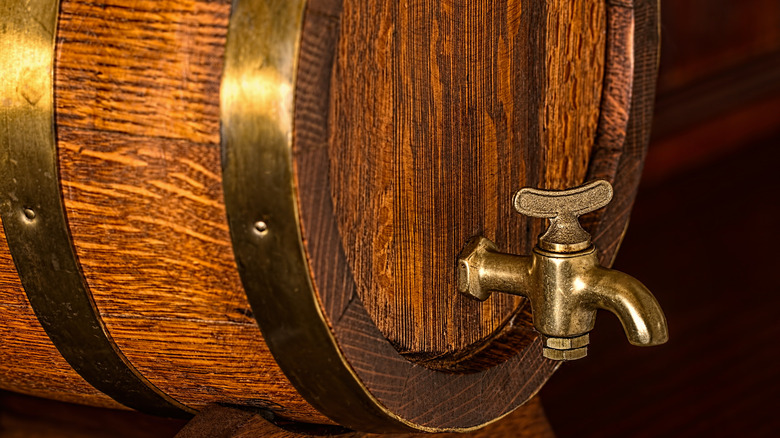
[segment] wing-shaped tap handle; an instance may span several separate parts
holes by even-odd
[[[612,199],[613,191],[609,182],[602,180],[595,180],[575,188],[559,191],[530,188],[523,188],[514,195],[513,204],[517,211],[528,216],[549,219],[551,224],[539,239],[539,248],[548,251],[562,253],[568,253],[580,251],[588,248],[591,244],[591,236],[579,224],[578,217],[585,214],[606,206]]]
[[[613,196],[612,186],[606,181],[596,180],[575,188],[561,191],[553,191],[525,188],[515,194],[513,201],[516,210],[528,216],[550,219],[550,226],[540,238],[539,243],[530,256],[520,256],[499,252],[495,244],[485,237],[477,236],[469,241],[460,254],[458,264],[458,291],[471,297],[484,301],[494,292],[525,296],[530,301],[536,330],[543,335],[543,356],[557,360],[571,360],[585,357],[590,333],[594,326],[597,309],[604,309],[616,314],[621,321],[630,342],[636,345],[656,345],[666,342],[668,334],[665,316],[652,294],[637,280],[626,274],[602,267],[590,236],[579,224],[578,217],[607,205]]]

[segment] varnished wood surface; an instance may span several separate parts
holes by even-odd
[[[263,343],[236,273],[222,199],[218,109],[218,91],[229,6],[229,1],[100,1],[65,0],[62,4],[55,76],[60,168],[64,200],[77,254],[91,292],[115,343],[148,380],[178,400],[198,409],[210,403],[231,403],[270,409],[281,417],[328,423],[292,388]],[[423,182],[432,168],[409,160],[410,145],[429,147],[441,156],[451,152],[445,143],[411,141],[429,125],[440,128],[430,116],[439,106],[448,110],[450,127],[440,126],[451,143],[466,138],[487,160],[476,164],[460,158],[474,169],[464,181],[483,175],[493,188],[481,188],[474,203],[489,207],[461,218],[465,238],[470,223],[495,224],[496,233],[514,234],[495,223],[522,220],[516,213],[501,214],[496,186],[509,195],[521,174],[538,184],[554,185],[583,178],[589,149],[568,138],[610,132],[611,119],[593,110],[596,99],[608,100],[631,91],[633,71],[622,65],[615,70],[620,92],[598,92],[604,38],[601,32],[585,33],[590,23],[615,22],[608,31],[624,55],[632,52],[634,13],[629,4],[602,8],[582,2],[559,3],[555,17],[529,7],[516,23],[517,11],[486,8],[487,2],[457,7],[485,12],[485,23],[513,37],[514,59],[505,59],[508,48],[480,33],[479,23],[439,20],[441,33],[448,29],[466,38],[447,47],[464,58],[442,64],[471,78],[483,69],[495,69],[497,77],[473,78],[479,97],[450,83],[450,95],[461,98],[436,104],[413,101],[421,82],[446,89],[423,69],[416,68],[418,50],[433,57],[425,41],[445,36],[418,34],[417,10],[403,5],[312,0],[305,15],[296,96],[295,142],[297,181],[307,254],[325,315],[355,373],[386,408],[405,419],[432,427],[466,427],[500,416],[534,395],[557,365],[543,358],[526,309],[508,300],[510,312],[497,316],[482,335],[470,339],[464,330],[447,329],[446,349],[421,350],[417,359],[449,354],[450,364],[464,362],[465,375],[443,372],[411,363],[386,339],[360,298],[353,274],[363,275],[346,256],[341,236],[357,232],[359,227],[339,228],[337,191],[330,186],[340,163],[337,148],[339,117],[363,127],[377,114],[333,103],[352,91],[338,74],[347,74],[344,56],[351,55],[341,38],[356,42],[376,41],[373,25],[387,18],[377,12],[393,10],[401,32],[377,33],[396,42],[383,71],[402,75],[386,104],[419,126],[392,126],[402,141],[393,142],[397,162],[366,161],[377,169],[399,171],[399,182],[410,180],[423,195],[436,181]],[[517,166],[534,171],[503,174],[489,172],[505,162],[501,141],[517,128],[538,147],[549,136],[560,141],[548,149],[528,147],[519,152]],[[422,221],[419,225],[404,224],[406,234],[425,233],[425,206],[401,184],[392,212]],[[617,193],[625,214],[638,166],[615,166],[606,178],[629,181]],[[61,398],[100,404],[106,400],[65,379]],[[505,240],[526,248],[542,227],[539,221],[515,225],[519,234]],[[491,64],[471,46],[483,47],[518,78]],[[514,70],[522,58],[550,54],[527,70]],[[365,77],[351,85],[382,86],[382,77]],[[579,47],[589,40],[601,48],[585,56]],[[432,332],[423,327],[407,340],[426,340]],[[447,243],[453,263],[462,242]],[[366,56],[357,72],[380,64]],[[565,24],[557,16],[583,18],[579,25]],[[408,236],[400,235],[401,249],[411,255]],[[443,308],[457,315],[459,296]],[[634,141],[632,148],[641,163],[642,141]],[[624,150],[613,144],[610,159],[618,160]],[[359,154],[388,153],[367,145]],[[504,94],[517,83],[523,97]],[[12,345],[9,354],[21,357],[22,345]],[[402,261],[390,256],[384,263],[398,267]],[[438,173],[447,176],[447,161],[440,162]],[[472,102],[486,107],[464,114]],[[635,44],[652,52],[652,40]],[[45,390],[33,386],[28,392],[50,396]],[[590,88],[571,78],[595,80]],[[451,227],[436,211],[438,226]],[[467,313],[463,321],[483,325]],[[425,283],[404,282],[409,290]],[[396,234],[394,218],[388,231]],[[653,14],[647,3],[642,13]],[[645,61],[639,68],[653,70]],[[498,100],[488,97],[498,89]]]
[[[328,96],[320,91],[332,83],[332,61],[335,57],[342,6],[329,2],[310,2],[303,37],[299,66],[295,142],[298,192],[301,197],[301,211],[309,260],[325,315],[333,326],[335,335],[345,355],[359,377],[376,398],[392,412],[409,421],[430,427],[464,427],[476,425],[507,412],[531,396],[553,371],[556,365],[540,358],[540,342],[532,342],[524,352],[500,366],[470,374],[449,374],[414,365],[398,354],[376,327],[357,296],[353,279],[342,250],[327,181],[329,119],[323,116],[322,108],[329,108]],[[491,393],[492,402],[485,404],[482,394]]]
[[[606,17],[602,2],[570,1],[540,3],[521,1],[499,3],[491,1],[445,2],[419,0],[405,3],[344,1],[332,88],[329,154],[331,191],[343,246],[363,304],[384,335],[406,356],[420,360],[462,353],[497,332],[524,300],[504,294],[481,304],[456,293],[454,269],[456,256],[470,236],[483,235],[495,241],[501,250],[526,255],[540,231],[540,221],[528,219],[513,211],[510,200],[514,192],[525,186],[567,188],[583,181],[598,122],[603,76]]]
[[[294,154],[305,245],[315,284],[327,318],[333,326],[336,337],[357,374],[377,398],[395,414],[422,424],[453,427],[473,424],[481,418],[502,414],[494,400],[504,399],[508,410],[534,394],[533,385],[542,385],[556,367],[551,361],[538,360],[539,346],[532,333],[526,343],[506,350],[501,361],[521,351],[511,359],[486,371],[489,366],[496,364],[494,355],[485,354],[489,361],[469,365],[470,371],[480,371],[449,377],[426,368],[412,366],[384,341],[358,295],[354,267],[349,265],[339,236],[345,232],[336,219],[335,197],[329,186],[334,171],[330,159],[337,114],[333,110],[324,118],[322,108],[329,108],[328,96],[320,90],[342,84],[332,76],[338,72],[340,27],[348,17],[347,3],[319,1],[310,3],[303,36],[297,88],[297,106]],[[620,102],[629,102],[635,75],[643,90],[653,90],[642,81],[652,80],[655,65],[642,60],[639,71],[633,71],[633,55],[638,47],[643,55],[657,49],[657,33],[646,42],[634,39],[635,12],[641,14],[641,24],[652,26],[653,20],[646,17],[656,11],[651,5],[643,4],[636,12],[630,2],[607,8],[615,24],[609,30],[615,49],[628,61],[615,68],[613,77],[618,84],[603,95],[602,100],[613,102],[611,116],[621,112]],[[615,162],[603,176],[618,183],[619,211],[626,214],[635,190],[637,166],[617,166],[623,154],[622,142],[601,147],[611,151],[607,158]],[[634,115],[637,131],[628,130],[629,111],[622,106],[623,117],[614,128],[624,138],[629,131],[635,136],[628,157],[635,160],[645,144],[641,140],[647,131],[649,114],[641,111]],[[356,17],[379,17],[396,9],[389,5],[354,5],[358,10],[350,12]],[[517,324],[503,326],[503,330],[514,330],[529,322],[527,313]],[[611,119],[602,115],[599,121],[600,129],[607,133]],[[387,29],[375,34],[393,41],[393,31]],[[364,210],[381,221],[383,213],[372,208]],[[618,246],[619,234],[609,241],[608,249]],[[482,394],[492,393],[492,403],[482,403]],[[365,71],[379,76],[368,59]],[[364,75],[366,80],[374,80],[381,86],[381,80]],[[499,349],[507,346],[502,341],[493,346]],[[637,99],[649,97],[644,91]],[[372,51],[360,56],[378,55]],[[356,18],[358,25],[367,24]],[[351,185],[350,190],[361,190]],[[336,62],[337,70],[330,68]]]
[[[62,357],[52,343],[36,317],[25,294],[13,263],[6,240],[4,230],[0,221],[0,338],[2,342],[0,349],[0,388],[25,394],[32,394],[57,400],[78,403],[87,403],[102,407],[121,408],[119,404],[99,392],[81,378]]]
[[[279,411],[288,417],[327,422],[297,394],[273,360],[256,325],[235,268],[222,197],[219,133],[219,88],[230,1],[136,1],[102,0],[97,2],[63,1],[58,37],[55,92],[63,195],[74,244],[86,279],[102,317],[113,339],[132,364],[152,383],[177,400],[195,408],[218,402],[253,405]]]

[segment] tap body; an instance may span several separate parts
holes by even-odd
[[[535,329],[543,335],[545,343],[544,353],[546,357],[562,360],[569,360],[584,357],[587,351],[588,333],[593,329],[597,310],[604,309],[614,313],[621,321],[629,341],[635,345],[657,345],[666,342],[668,335],[665,317],[658,303],[646,287],[629,275],[599,265],[595,249],[592,245],[582,250],[570,253],[548,251],[537,246],[531,256],[518,256],[499,252],[494,244],[486,238],[478,237],[469,242],[461,253],[458,270],[458,287],[461,292],[480,300],[486,300],[492,292],[502,292],[527,297],[531,303]]]

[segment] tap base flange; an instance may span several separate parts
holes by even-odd
[[[577,360],[587,356],[587,347],[589,344],[589,333],[583,335],[572,337],[559,337],[543,336],[543,356],[549,359],[564,361]]]
[[[587,347],[583,347],[574,349],[564,350],[558,350],[550,348],[544,347],[543,350],[543,356],[549,359],[561,361],[568,361],[575,360],[583,358],[587,356]]]

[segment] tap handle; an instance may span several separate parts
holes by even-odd
[[[590,235],[580,225],[578,220],[579,216],[596,210],[605,206],[611,201],[613,193],[611,184],[603,180],[594,180],[578,187],[560,191],[531,188],[523,188],[514,195],[513,203],[515,208],[518,212],[531,217],[546,218],[550,220],[550,225],[544,234],[539,238],[539,247],[545,250],[554,252],[567,253],[579,251],[586,249],[591,245]]]

